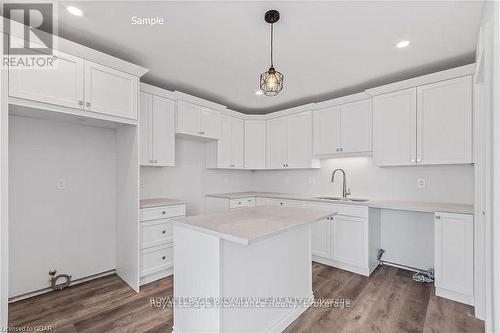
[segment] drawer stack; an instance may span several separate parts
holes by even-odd
[[[163,206],[148,208],[142,208],[140,214],[140,284],[143,285],[170,275],[173,273],[173,223],[172,218],[181,217],[185,216],[185,204],[176,204],[178,205]]]

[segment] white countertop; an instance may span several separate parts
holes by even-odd
[[[150,208],[166,206],[179,205],[184,204],[184,202],[179,200],[167,198],[155,198],[153,199],[144,199],[140,200],[140,208]]]
[[[175,219],[177,225],[186,227],[210,234],[223,239],[247,245],[262,239],[279,234],[293,228],[313,223],[335,215],[336,213],[313,209],[269,206],[260,206],[258,207],[242,208],[221,212],[193,216],[179,219]]]
[[[365,202],[340,201],[321,199],[317,199],[322,195],[314,195],[290,193],[262,192],[238,192],[206,195],[209,197],[232,199],[236,199],[248,197],[255,197],[272,198],[288,200],[294,200],[316,202],[362,206],[366,206],[374,208],[428,212],[432,213],[437,212],[444,212],[470,214],[474,213],[474,205],[464,204],[411,201],[383,200],[369,200]]]

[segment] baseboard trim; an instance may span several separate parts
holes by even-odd
[[[372,270],[371,270],[367,267],[365,268],[357,266],[347,264],[326,258],[320,257],[313,255],[312,257],[312,261],[322,264],[334,267],[341,269],[358,274],[365,276],[369,276],[371,273],[376,267]]]
[[[173,267],[168,268],[168,269],[158,272],[148,275],[144,276],[140,278],[140,286],[141,286],[163,278],[173,275]]]
[[[309,306],[301,306],[291,309],[285,314],[275,323],[269,328],[264,330],[263,332],[282,332],[300,316],[304,312],[313,304],[314,300],[314,296],[312,292],[308,297],[307,296],[308,300]]]
[[[452,300],[458,302],[473,306],[474,306],[474,297],[469,295],[467,295],[457,292],[446,289],[440,288],[436,286],[435,288],[435,292],[436,296]]]
[[[33,297],[50,292],[57,291],[49,287],[50,288],[46,288],[27,293],[15,296],[9,298],[8,302],[11,303],[25,299]],[[111,275],[116,273],[115,269],[111,270],[96,274],[86,277],[75,280],[72,281],[69,287],[96,279],[106,276]]]

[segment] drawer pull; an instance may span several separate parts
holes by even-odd
[[[164,230],[163,229],[162,234],[166,234],[166,230]]]
[[[239,201],[238,204],[241,205],[241,201]]]
[[[162,211],[162,214],[165,215],[166,213],[166,211]]]
[[[162,256],[162,260],[165,260],[166,258],[166,256]]]

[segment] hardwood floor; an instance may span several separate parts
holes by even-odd
[[[351,303],[350,307],[339,308],[325,307],[311,307],[286,329],[286,333],[299,332],[436,332],[442,333],[470,332],[484,332],[484,323],[474,318],[472,307],[434,296],[432,285],[415,283],[412,279],[411,272],[387,266],[381,266],[368,278],[341,270],[313,263],[313,289],[316,298],[349,299]],[[171,277],[154,282],[142,287],[140,293],[136,294],[117,276],[113,275],[71,287],[60,291],[9,304],[9,327],[33,327],[39,325],[52,327],[52,332],[170,332],[173,322],[172,308],[165,309],[150,307],[150,297],[168,297],[173,295],[173,281]]]

